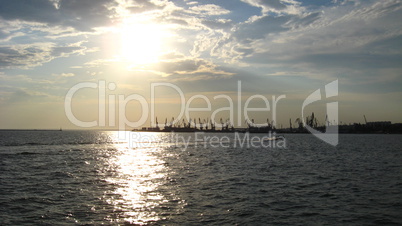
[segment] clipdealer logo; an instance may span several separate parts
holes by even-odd
[[[144,97],[138,94],[131,94],[127,96],[123,94],[116,95],[112,94],[106,95],[106,91],[114,91],[116,88],[116,84],[112,82],[107,84],[103,79],[97,82],[85,82],[79,83],[70,88],[65,97],[64,107],[66,116],[74,125],[85,128],[98,127],[105,127],[107,123],[111,127],[116,126],[116,120],[120,131],[124,131],[126,127],[138,128],[144,125],[150,117],[151,127],[159,127],[164,125],[155,122],[155,104],[158,99],[155,94],[157,88],[168,88],[177,93],[179,97],[177,101],[180,107],[179,115],[169,124],[177,124],[183,119],[191,121],[190,112],[211,112],[211,122],[216,123],[219,129],[221,124],[216,121],[217,115],[221,112],[228,111],[228,122],[234,126],[241,126],[244,121],[255,126],[263,126],[266,124],[258,124],[253,122],[249,116],[249,112],[270,112],[272,109],[272,125],[276,127],[277,107],[278,102],[286,97],[286,95],[277,96],[273,95],[271,100],[262,95],[250,95],[243,104],[241,81],[238,80],[237,95],[234,101],[232,96],[222,94],[214,96],[212,100],[205,95],[200,94],[192,96],[186,100],[184,93],[179,87],[171,83],[150,83],[150,97],[149,101]],[[77,118],[73,113],[72,104],[74,95],[80,90],[88,88],[97,89],[98,93],[98,116],[97,120],[89,121],[83,121]],[[126,118],[126,110],[127,104],[131,101],[137,101],[141,107],[141,118],[137,121],[131,121]],[[228,106],[218,108],[213,110],[212,106],[212,102],[218,100],[226,101]],[[257,99],[262,100],[264,106],[258,108],[254,108],[249,106],[252,101]],[[195,108],[190,106],[196,100],[205,102],[206,107],[201,107]],[[118,110],[118,114],[116,118],[116,104]],[[108,114],[108,120],[107,122],[106,111]],[[237,117],[235,117],[235,111],[237,111]],[[108,105],[105,101],[108,100]]]
[[[332,102],[326,104],[327,116],[327,121],[334,122],[334,125],[325,124],[326,131],[324,133],[317,130],[311,127],[306,121],[304,115],[304,109],[306,106],[322,99],[321,95],[321,91],[322,90],[318,89],[312,93],[307,97],[303,103],[302,108],[302,120],[305,127],[308,131],[318,138],[331,145],[335,147],[338,143],[338,111],[339,113],[338,106],[338,102]],[[325,97],[328,98],[338,96],[338,79],[325,86],[325,91],[324,89]]]
[[[97,82],[85,82],[79,83],[70,88],[65,97],[64,107],[66,116],[74,125],[85,128],[106,126],[106,106],[108,106],[108,126],[115,127],[117,118],[117,125],[120,131],[125,131],[127,126],[135,128],[143,126],[147,121],[150,113],[151,118],[150,120],[152,127],[157,127],[164,126],[154,121],[155,117],[155,106],[156,100],[155,91],[157,87],[163,87],[173,89],[179,94],[180,108],[179,116],[175,118],[172,124],[178,123],[184,117],[187,121],[191,121],[190,112],[211,112],[211,122],[215,122],[215,118],[218,113],[223,111],[227,111],[229,116],[228,122],[234,126],[242,126],[244,118],[247,124],[257,126],[263,126],[267,124],[254,124],[253,120],[250,120],[248,112],[270,112],[272,109],[272,126],[276,128],[277,105],[280,100],[286,98],[286,95],[272,96],[271,102],[264,95],[253,95],[248,97],[246,101],[242,103],[242,97],[241,81],[238,81],[237,90],[237,109],[235,107],[232,97],[222,94],[213,97],[213,100],[222,99],[226,100],[229,106],[216,109],[212,112],[211,101],[207,96],[199,94],[191,97],[186,101],[184,93],[179,87],[171,83],[151,83],[151,93],[149,102],[145,97],[138,94],[132,94],[127,96],[123,94],[117,95],[111,94],[107,96],[106,91],[114,91],[116,88],[116,84],[112,82],[106,84],[106,81],[101,80]],[[321,95],[321,89],[317,89],[304,100],[301,111],[303,124],[306,129],[316,137],[329,144],[335,146],[338,144],[338,102],[326,103],[327,116],[327,120],[335,123],[332,125],[325,125],[325,132],[320,132],[307,123],[304,116],[304,111],[305,107],[315,102],[323,99]],[[88,121],[80,121],[74,114],[72,108],[72,102],[74,94],[78,91],[86,88],[97,89],[98,93],[98,120]],[[128,120],[125,114],[127,105],[131,101],[137,101],[141,106],[142,112],[139,120],[135,122]],[[325,98],[338,96],[338,79],[324,86]],[[189,105],[196,99],[205,101],[207,107],[201,108],[193,108]],[[250,102],[255,99],[263,100],[265,107],[253,108],[249,107]],[[118,107],[118,114],[116,118],[116,98]],[[237,118],[233,117],[236,109],[237,111]],[[216,127],[220,127],[219,122]],[[108,99],[108,105],[105,103]]]

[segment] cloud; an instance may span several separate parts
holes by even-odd
[[[312,13],[308,13],[305,15],[300,15],[292,17],[286,25],[286,27],[289,27],[293,29],[303,28],[308,26],[321,18],[321,12],[314,12]]]
[[[246,56],[252,56],[253,53],[261,52],[261,49],[255,47],[253,43],[257,40],[266,40],[267,36],[272,36],[274,37],[279,34],[296,29],[308,26],[320,18],[321,12],[315,12],[313,13],[306,13],[298,15],[281,15],[277,16],[267,15],[250,17],[247,21],[237,24],[235,24],[231,19],[210,19],[194,20],[190,23],[199,28],[197,35],[193,39],[193,49],[191,50],[191,54],[196,57],[207,56],[212,56],[225,59],[227,63],[238,63],[239,65],[243,65],[243,63],[239,61]],[[194,21],[198,21],[197,25]]]
[[[200,4],[196,1],[191,1],[186,3],[188,5],[193,5]],[[186,1],[188,0],[184,0]]]
[[[230,13],[230,11],[223,8],[217,5],[211,4],[206,4],[204,5],[199,5],[191,7],[190,6],[190,10],[192,13],[200,15],[204,17],[214,15],[212,16],[220,15],[224,15]]]
[[[135,68],[131,69],[134,71],[138,70],[143,72],[146,71],[154,74],[159,75],[173,79],[175,78],[196,80],[208,78],[225,77],[234,75],[234,73],[226,70],[210,61],[198,58],[190,57],[186,57],[180,54],[170,53],[172,54],[165,55],[163,60],[156,64],[143,67],[137,69]]]
[[[234,25],[234,23],[230,20],[220,19],[216,19],[218,20],[203,20],[201,23],[209,28],[213,30],[222,29],[229,29],[233,27]]]
[[[268,34],[273,33],[277,33],[285,31],[290,29],[283,26],[285,24],[290,20],[290,16],[281,16],[277,17],[267,16],[263,16],[254,21],[241,24],[238,28],[233,34],[233,35],[237,40],[241,41],[249,39],[260,39],[264,38]]]
[[[256,7],[260,7],[264,9],[265,11],[269,11],[270,9],[281,10],[285,9],[287,7],[279,0],[242,0],[245,2],[251,5]]]
[[[11,33],[4,31],[0,30],[0,40],[4,40],[8,39],[10,35],[9,34]]]
[[[402,8],[402,4],[400,1],[388,0],[384,0],[382,1],[375,1],[374,3],[369,1],[369,5],[365,2],[363,6],[353,10],[349,13],[345,15],[346,16],[342,19],[354,18],[369,19],[373,19],[388,15],[392,12],[398,11]]]
[[[131,1],[127,1],[124,5],[124,7],[132,13],[138,14],[136,13],[141,13],[154,10],[160,10],[164,8],[164,2],[159,2],[159,4],[155,4],[155,3],[148,0],[133,0]]]
[[[72,44],[64,46],[57,46],[53,43],[35,43],[31,44],[24,44],[5,46],[0,47],[0,69],[21,68],[26,69],[38,66],[50,61],[56,58],[63,57],[67,57],[73,55],[82,55],[88,51],[92,51],[91,49],[87,49],[85,46],[81,46],[81,43],[77,44]]]
[[[76,75],[73,73],[62,73],[60,74],[52,74],[52,76],[59,77],[73,77]]]
[[[94,27],[105,26],[112,23],[112,18],[116,13],[115,9],[118,5],[116,1],[102,0],[61,0],[57,1],[41,0],[34,1],[26,0],[22,0],[20,1],[8,1],[7,4],[3,4],[0,8],[0,15],[3,19],[10,20],[16,20],[30,22],[37,22],[47,24],[51,26],[59,26],[72,27],[78,30],[92,30]]]
[[[7,4],[2,4],[2,7],[0,7],[0,15],[3,19],[10,20],[18,20],[40,22],[45,23],[59,21],[57,10],[51,2],[47,0],[39,0],[34,2],[27,0],[22,0],[20,1],[8,1]]]
[[[27,68],[36,66],[41,64],[41,63],[50,61],[51,44],[47,44],[37,45],[18,45],[3,47],[0,48],[0,68]]]
[[[305,8],[300,6],[301,4],[300,2],[293,0],[240,0],[251,5],[257,7],[261,8],[263,13],[265,14],[270,13],[287,14],[291,14],[295,15],[303,13],[305,10]]]
[[[230,63],[236,63],[240,66],[247,67],[254,71],[269,75],[275,75],[278,70],[282,76],[291,76],[295,75],[327,80],[332,77],[347,77],[352,82],[359,82],[369,77],[371,82],[386,81],[401,81],[402,66],[398,63],[402,57],[402,31],[399,26],[402,19],[401,1],[383,1],[381,2],[363,2],[358,6],[349,4],[321,7],[319,11],[307,12],[297,15],[280,15],[274,16],[270,15],[251,17],[248,21],[235,26],[234,32],[225,40],[215,47],[215,53]],[[383,71],[388,69],[387,78]]]

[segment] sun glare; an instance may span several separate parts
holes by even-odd
[[[131,66],[148,64],[155,63],[158,61],[159,56],[163,54],[163,41],[167,34],[167,33],[163,26],[156,24],[148,23],[130,22],[126,22],[122,27],[120,32],[121,34],[121,47],[120,56],[123,61],[128,62]]]

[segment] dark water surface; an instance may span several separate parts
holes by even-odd
[[[178,224],[182,225],[213,224],[217,225],[228,224],[252,225],[257,224],[369,225],[402,224],[402,135],[340,135],[340,145],[333,147],[308,134],[286,134],[285,147],[264,147],[235,143],[235,134],[211,134],[207,136],[217,136],[216,140],[200,140],[193,134],[180,134],[134,133],[126,134],[129,140],[118,140],[118,132],[72,131],[0,131],[0,225],[40,224],[50,225],[71,224]]]

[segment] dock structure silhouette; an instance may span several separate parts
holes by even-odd
[[[156,125],[152,127],[143,127],[140,129],[135,129],[132,131],[151,132],[213,132],[220,133],[218,132],[267,133],[271,132],[284,133],[309,133],[306,127],[306,125],[317,130],[318,131],[325,132],[328,127],[337,126],[339,129],[339,133],[370,133],[385,134],[389,133],[396,134],[402,134],[402,123],[395,123],[393,124],[389,121],[378,121],[368,122],[365,115],[364,116],[365,124],[358,123],[344,124],[329,121],[328,116],[325,116],[324,122],[319,121],[313,112],[312,114],[308,116],[303,121],[300,117],[295,120],[289,119],[289,127],[285,128],[281,125],[277,128],[273,120],[271,121],[267,118],[266,123],[256,125],[254,119],[244,121],[247,127],[243,128],[235,128],[232,122],[228,119],[224,120],[220,118],[218,126],[216,122],[210,118],[208,119],[194,118],[187,121],[183,119],[176,122],[174,116],[169,122],[166,117],[164,125],[159,124],[157,117],[155,122]]]

